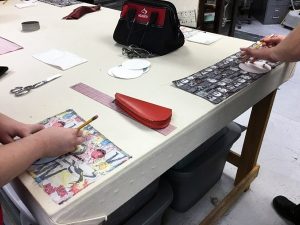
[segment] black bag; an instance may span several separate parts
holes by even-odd
[[[118,43],[124,45],[134,45],[155,54],[163,55],[175,50],[184,44],[184,37],[180,29],[180,25],[175,6],[171,3],[166,1],[150,0],[128,0],[123,4],[121,15],[113,35],[114,40]]]

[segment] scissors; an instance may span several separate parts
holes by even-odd
[[[58,74],[47,78],[46,80],[42,81],[39,82],[32,85],[26,86],[25,87],[19,86],[14,88],[10,90],[10,93],[14,94],[17,97],[22,96],[28,93],[33,89],[35,89],[39,87],[44,85],[45,84],[58,78],[61,77],[61,74]]]

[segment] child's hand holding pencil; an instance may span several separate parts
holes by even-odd
[[[97,115],[93,116],[93,117],[82,124],[77,128],[78,131],[90,123],[98,118],[98,115]]]

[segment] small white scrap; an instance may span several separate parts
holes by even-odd
[[[239,65],[240,69],[241,69],[247,72],[259,74],[266,73],[270,71],[271,71],[271,66],[269,65],[264,61],[256,61],[252,63],[250,62],[240,63]]]
[[[188,41],[202,44],[209,45],[215,42],[221,38],[221,36],[220,35],[216,35],[205,32],[199,31],[197,33],[186,39],[188,40]]]
[[[22,3],[15,4],[15,8],[16,7],[20,9],[30,7],[37,6],[38,2],[37,4],[37,0],[31,0],[27,1],[22,1]]]

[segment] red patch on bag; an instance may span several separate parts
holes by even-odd
[[[130,3],[126,3],[128,4],[124,4],[122,10],[121,14],[121,18],[127,17],[126,16],[129,9],[136,9],[135,20],[138,23],[145,24],[149,23],[150,19],[152,13],[157,13],[158,15],[155,25],[162,27],[164,25],[166,13],[166,8],[161,8],[146,6],[138,4]]]

